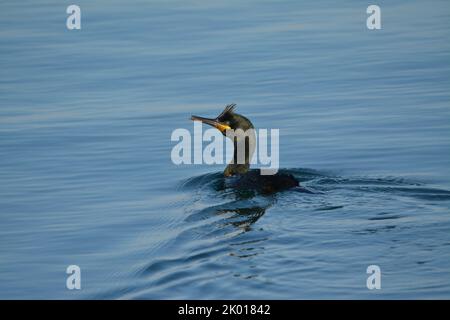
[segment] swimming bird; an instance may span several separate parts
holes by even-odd
[[[234,147],[233,159],[227,166],[224,171],[224,176],[229,180],[232,187],[239,189],[250,190],[254,190],[264,194],[268,194],[300,186],[299,182],[292,174],[280,172],[272,175],[262,175],[260,170],[250,170],[250,161],[255,150],[256,142],[256,137],[253,124],[249,119],[244,116],[234,112],[236,104],[230,104],[215,118],[208,118],[191,115],[191,120],[201,122],[214,127],[220,131],[226,137],[232,139]]]

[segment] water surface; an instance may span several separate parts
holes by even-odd
[[[381,1],[383,30],[367,31],[365,5],[357,0],[338,5],[331,1],[169,1],[77,1],[82,10],[82,30],[69,32],[65,26],[67,2],[47,1],[4,1],[0,6],[0,298],[76,299],[80,298],[151,299],[261,298],[265,299],[332,298],[450,298],[450,6],[447,1]],[[288,191],[269,196],[247,196],[220,187],[222,166],[175,166],[170,159],[172,129],[191,128],[190,114],[213,116],[231,102],[259,128],[279,128],[281,136],[280,166],[294,174],[304,186],[317,191],[314,195]],[[67,265],[78,264],[82,271],[82,290],[70,291],[65,288]],[[382,290],[370,292],[366,287],[366,267],[372,264],[381,266]]]

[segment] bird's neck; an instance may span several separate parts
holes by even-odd
[[[253,154],[255,150],[256,137],[253,131],[247,136],[234,138],[234,145],[233,158],[231,162],[227,166],[224,171],[224,176],[229,177],[227,176],[239,175],[244,174],[248,172],[250,168],[250,162],[252,158]]]

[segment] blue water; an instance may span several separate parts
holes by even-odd
[[[446,1],[377,1],[382,11],[382,30],[371,31],[366,28],[366,4],[359,1],[212,1],[75,1],[82,9],[82,30],[66,30],[66,8],[72,1],[2,1],[0,11],[0,298],[94,299],[319,298],[356,298],[379,299],[450,298],[450,4]],[[304,186],[317,191],[314,195],[288,191],[269,196],[242,197],[231,190],[218,190],[224,165],[174,165],[170,160],[172,130],[179,128],[193,129],[189,115],[216,116],[226,103],[232,103],[259,128],[280,128],[280,165],[294,174]],[[366,267],[375,263],[382,269],[381,291],[366,289]],[[82,290],[66,290],[66,267],[73,264],[80,266]]]

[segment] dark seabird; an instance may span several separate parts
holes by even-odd
[[[233,161],[227,165],[224,171],[224,176],[229,180],[232,187],[242,190],[253,190],[264,194],[268,194],[292,188],[299,187],[299,182],[292,174],[280,172],[272,175],[262,175],[260,169],[254,170],[250,170],[250,161],[255,150],[256,138],[253,125],[249,119],[244,116],[234,112],[236,104],[232,104],[226,106],[220,115],[215,118],[206,118],[192,115],[191,120],[198,121],[212,126],[219,130],[223,135],[233,140],[234,148],[234,152]],[[232,128],[235,135],[227,135],[227,129],[229,134]],[[238,152],[239,147],[246,152]]]

